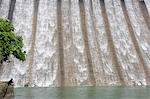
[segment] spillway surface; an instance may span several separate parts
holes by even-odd
[[[17,86],[23,86],[27,84],[31,86],[47,87],[48,86],[100,86],[123,85],[150,85],[150,0],[0,0],[0,17],[10,19],[8,20],[12,21],[16,29],[16,33],[23,36],[25,46],[24,48],[27,52],[27,60],[23,63],[12,57],[11,58],[11,63],[4,63],[1,68],[0,73],[0,80],[8,80],[13,77]]]

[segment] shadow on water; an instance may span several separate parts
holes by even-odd
[[[17,88],[15,91],[15,98],[9,98],[12,99],[150,99],[150,94],[149,96],[150,91],[150,87],[64,87],[62,88]]]

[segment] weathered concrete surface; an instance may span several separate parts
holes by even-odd
[[[122,85],[150,85],[150,16],[150,0],[16,0],[14,7],[14,9],[11,14],[11,19],[15,26],[17,33],[23,35],[25,45],[25,49],[27,52],[27,60],[23,63],[20,62],[12,57],[11,60],[12,62],[9,64],[4,63],[0,71],[1,72],[0,79],[6,80],[10,78],[14,78],[17,86],[23,86],[28,83],[32,86],[89,86]],[[10,0],[2,0],[0,6],[0,17],[7,18],[9,14],[11,4]]]

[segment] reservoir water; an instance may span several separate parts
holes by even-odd
[[[15,97],[12,99],[150,99],[150,87],[65,87],[63,88],[16,88],[15,91]]]

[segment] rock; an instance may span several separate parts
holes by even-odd
[[[13,82],[10,84],[8,84],[8,81],[0,81],[0,99],[3,99],[5,97],[11,97],[15,95],[14,92],[14,85],[12,84]]]

